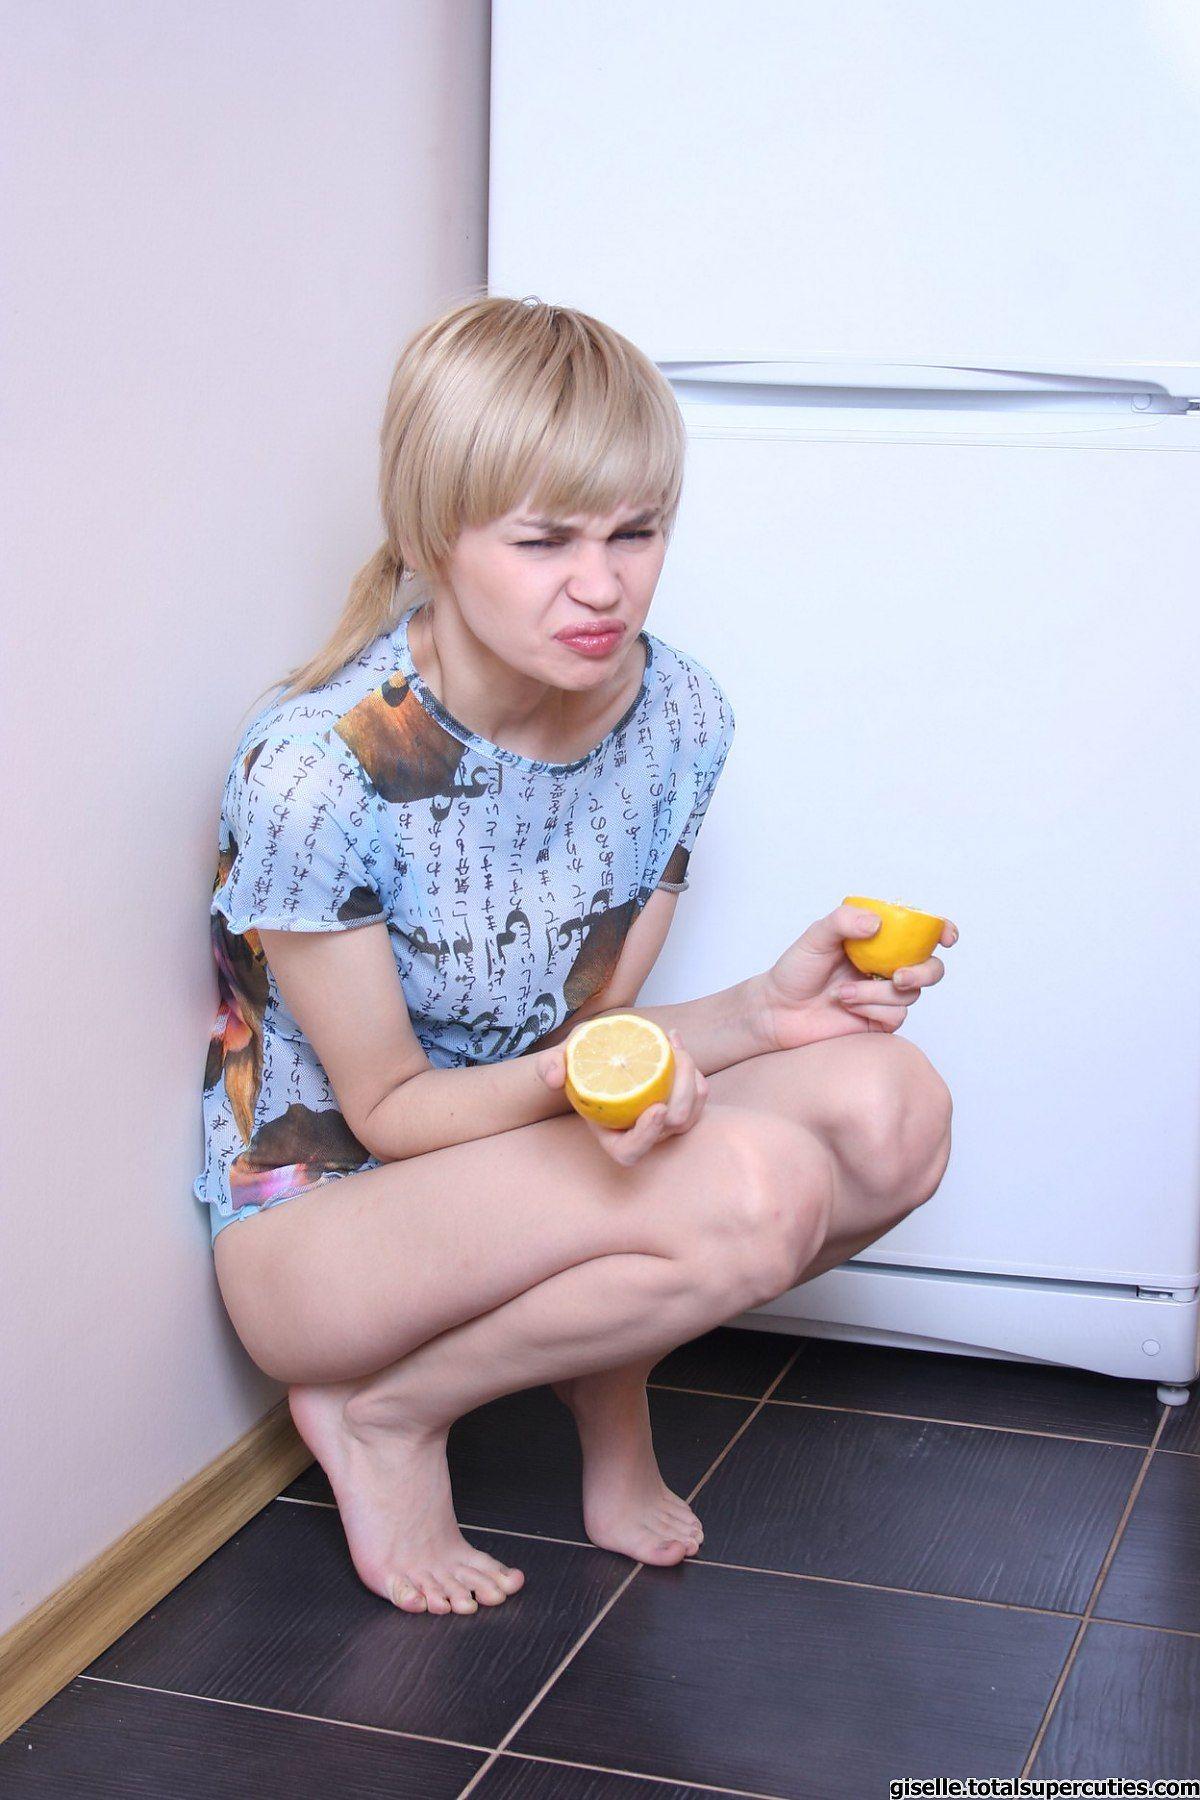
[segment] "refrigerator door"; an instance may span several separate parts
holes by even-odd
[[[1200,437],[1196,414],[1147,416],[1140,430],[1165,434],[1152,454],[1103,429],[1029,442],[1037,414],[1008,442],[994,417],[974,411],[975,441],[937,441],[946,414],[859,408],[773,407],[726,428],[710,407],[689,407],[688,475],[680,517],[655,598],[650,629],[697,656],[720,680],[737,713],[737,738],[699,840],[673,932],[640,998],[647,1005],[720,989],[761,969],[849,892],[902,899],[955,920],[962,939],[941,955],[947,975],[911,1007],[904,1029],[943,1073],[955,1096],[953,1160],[937,1196],[862,1254],[860,1260],[1173,1288],[1195,1287],[1200,1269],[1200,966],[1189,952],[1200,872],[1195,803],[1200,613],[1193,596],[1200,557],[1200,459],[1169,451]]]
[[[583,7],[552,0],[496,0],[493,7],[489,267],[490,290],[582,307],[623,331],[655,359],[800,356],[1069,370],[1143,359],[1195,362],[1200,353],[1200,187],[1200,10],[1189,0],[1005,0],[1005,5],[967,6],[960,0],[857,0],[849,7],[818,0],[654,0],[595,0]]]
[[[955,1095],[954,1156],[938,1195],[865,1252],[772,1308],[858,1335],[883,1330],[1107,1369],[1192,1378],[1200,1267],[1200,974],[1188,950],[1200,862],[1195,825],[1200,459],[1200,332],[1197,327],[1200,13],[1188,0],[1022,0],[983,9],[952,0],[760,1],[752,10],[720,0],[600,0],[584,9],[542,0],[494,0],[488,285],[589,311],[630,336],[672,379],[690,432],[683,505],[648,627],[712,669],[735,706],[738,734],[696,849],[672,934],[640,998],[649,1005],[727,986],[760,969],[849,892],[903,898],[958,922],[943,981],[912,1005],[904,1029],[944,1073]]]

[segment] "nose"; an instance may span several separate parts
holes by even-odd
[[[621,591],[616,575],[616,558],[620,552],[606,544],[578,539],[571,550],[569,572],[567,578],[567,592],[577,600],[601,601],[619,599]]]

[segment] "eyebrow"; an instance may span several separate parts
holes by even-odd
[[[515,521],[518,526],[526,526],[546,530],[565,532],[575,529],[564,523],[550,519],[521,517]],[[622,529],[645,525],[658,516],[659,508],[651,508],[623,521],[616,529]]]

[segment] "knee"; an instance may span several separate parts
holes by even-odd
[[[949,1159],[953,1100],[947,1084],[923,1052],[908,1040],[892,1037],[888,1055],[876,1057],[857,1085],[849,1135],[859,1179],[896,1201],[901,1217],[934,1195]]]
[[[737,1287],[736,1301],[743,1309],[758,1305],[794,1286],[797,1270],[809,1265],[827,1237],[834,1201],[834,1172],[828,1153],[813,1133],[779,1115],[722,1105],[709,1116],[719,1124],[729,1178],[718,1185],[721,1197],[709,1222],[708,1259],[727,1289]]]

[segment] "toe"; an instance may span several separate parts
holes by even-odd
[[[456,1569],[457,1577],[469,1590],[473,1591],[480,1602],[489,1605],[501,1604],[507,1596],[496,1580],[483,1570],[464,1563]]]
[[[651,1556],[647,1559],[657,1564],[667,1565],[677,1563],[685,1558],[686,1552],[685,1545],[677,1537],[659,1542]]]
[[[479,1567],[495,1581],[506,1594],[512,1595],[523,1585],[524,1579],[523,1572],[518,1569],[510,1568],[485,1555],[480,1558]]]
[[[453,1610],[458,1613],[468,1614],[478,1611],[478,1602],[467,1586],[459,1580],[451,1576],[445,1576],[442,1581]]]
[[[426,1597],[429,1612],[443,1614],[451,1610],[449,1597],[446,1593],[440,1577],[434,1575],[430,1572],[421,1572],[419,1578],[421,1587]]]
[[[412,1612],[423,1612],[427,1609],[425,1596],[413,1582],[404,1577],[393,1578],[392,1587],[393,1602],[400,1608]]]

